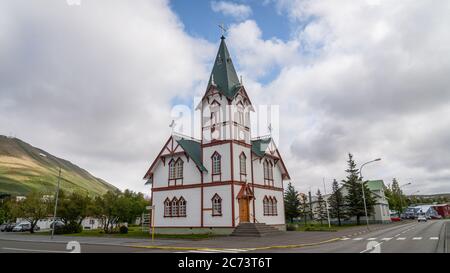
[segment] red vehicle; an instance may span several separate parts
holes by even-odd
[[[392,222],[397,222],[401,221],[401,218],[396,216],[392,216],[391,219]]]

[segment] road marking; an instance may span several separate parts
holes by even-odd
[[[353,240],[357,241],[362,240],[364,239],[362,238],[354,238]]]
[[[388,241],[392,239],[392,237],[386,237],[388,238],[383,238],[382,241]]]
[[[406,238],[404,237],[401,237],[397,238],[397,240],[406,240]]]
[[[43,250],[29,249],[13,248],[7,248],[3,247],[2,249],[7,250],[19,251],[32,252],[37,252],[54,253],[69,253],[66,251],[59,251]]]
[[[430,240],[439,240],[439,237],[430,237]]]
[[[343,241],[348,240],[351,238],[345,237],[340,239]]]
[[[413,237],[412,241],[413,240],[422,240],[422,237]]]
[[[377,250],[377,249],[382,243],[383,245],[383,242],[379,243],[375,245],[370,248],[364,250],[359,253],[365,253],[365,252]],[[381,250],[381,248],[378,249],[380,252]]]
[[[398,237],[402,234],[398,234],[393,237]]]
[[[376,238],[369,238],[366,240],[371,241],[376,240]]]

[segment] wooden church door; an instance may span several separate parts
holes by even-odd
[[[249,198],[240,198],[239,201],[239,216],[240,222],[249,222]]]

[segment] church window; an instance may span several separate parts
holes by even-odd
[[[169,179],[174,179],[176,178],[176,174],[175,161],[172,159],[169,163]]]
[[[220,174],[221,172],[221,155],[216,152],[215,152],[212,157],[212,174]]]
[[[182,159],[180,158],[176,161],[175,165],[176,175],[176,179],[182,179],[183,177],[183,163],[184,163]]]
[[[166,200],[164,202],[164,217],[170,217],[171,215],[171,202],[167,197]]]
[[[212,199],[212,215],[215,216],[221,216],[222,214],[222,201],[221,197],[217,194],[216,193]]]
[[[178,201],[176,197],[175,196],[172,200],[171,205],[171,216],[173,217],[177,217],[178,215]]]
[[[178,216],[182,217],[186,217],[186,202],[182,196],[178,201],[178,214],[179,214]]]
[[[265,196],[263,200],[263,207],[264,215],[267,216],[269,215],[269,200],[267,196]]]
[[[246,157],[245,153],[242,152],[239,158],[240,160],[240,174],[245,175],[247,174],[246,167]]]

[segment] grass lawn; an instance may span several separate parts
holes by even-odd
[[[358,226],[355,224],[348,224],[340,226],[336,225],[331,225],[331,227],[328,226],[328,224],[312,223],[310,223],[305,226],[304,224],[294,224],[295,228],[295,231],[324,231],[333,232],[341,230],[348,228]]]
[[[85,237],[93,237],[116,238],[132,238],[151,239],[151,234],[147,232],[143,232],[141,227],[135,227],[129,227],[128,234],[113,233],[115,234],[107,234],[103,232],[104,231],[99,229],[95,230],[84,230],[80,233],[72,234],[66,234],[62,236]],[[155,239],[184,239],[197,240],[206,239],[219,236],[221,235],[210,234],[204,233],[206,234],[155,234]],[[34,234],[41,235],[50,233],[46,231],[47,232],[38,232]]]

